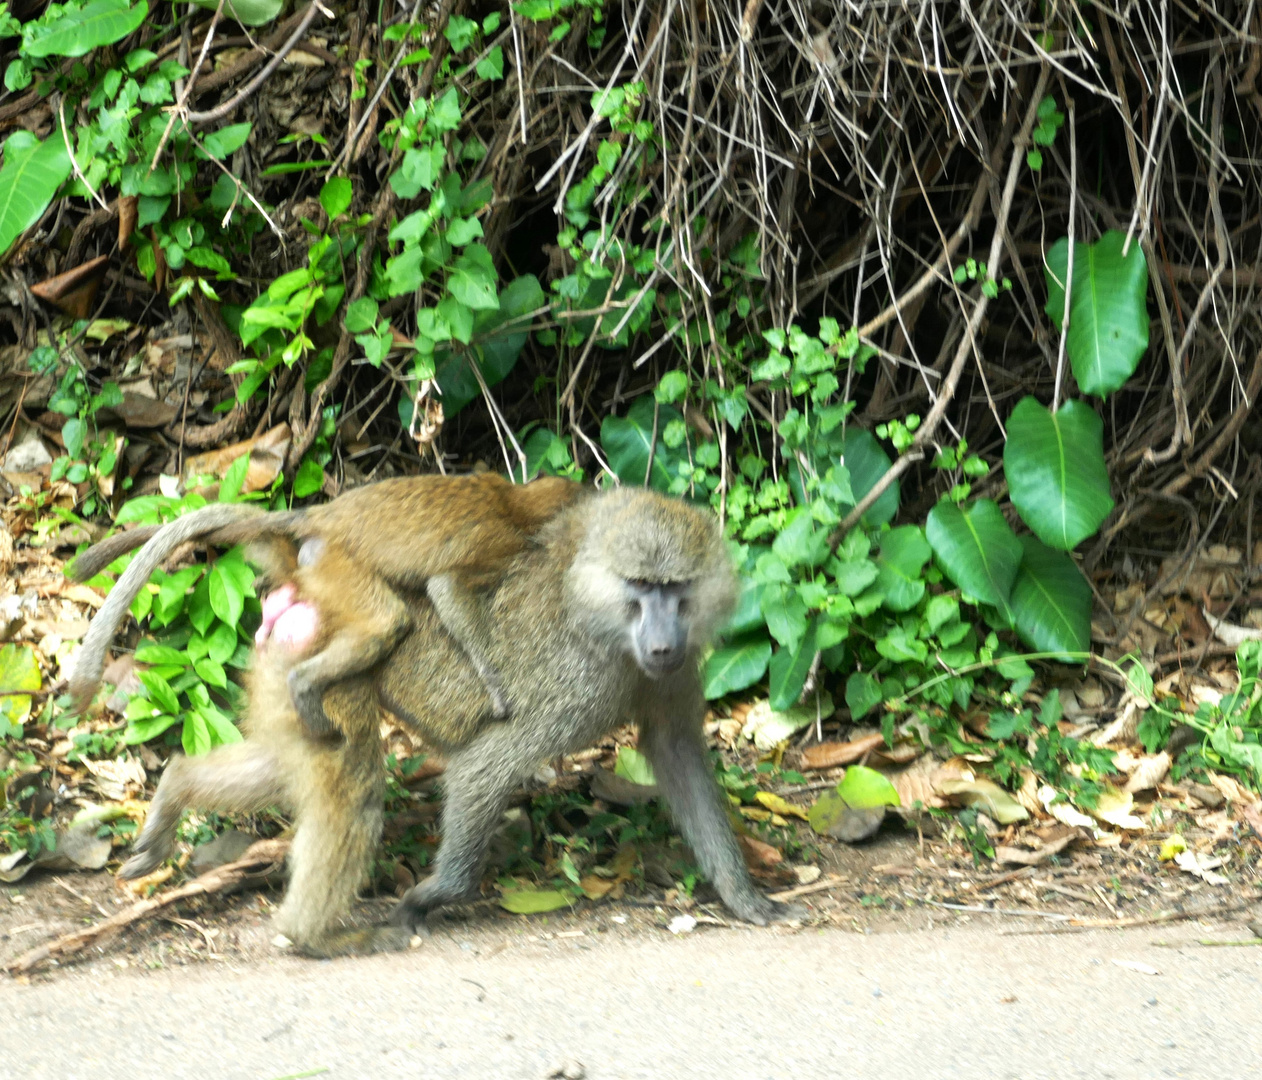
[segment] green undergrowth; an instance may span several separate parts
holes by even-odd
[[[1053,710],[1028,705],[1037,664],[1081,666],[1090,648],[1091,590],[1073,554],[1114,508],[1100,413],[1135,371],[1148,345],[1147,267],[1138,247],[1117,230],[1074,242],[1054,240],[1043,263],[1048,333],[1056,339],[1068,310],[1065,352],[1072,375],[1047,401],[1026,395],[1003,414],[1003,444],[983,455],[965,441],[918,440],[922,417],[910,414],[870,429],[855,421],[859,389],[876,351],[839,312],[815,309],[783,324],[769,305],[766,261],[754,232],[719,250],[713,221],[654,213],[667,146],[643,82],[617,83],[589,95],[593,135],[576,158],[549,243],[564,257],[552,280],[513,271],[482,242],[495,190],[478,168],[490,151],[471,119],[504,79],[506,11],[449,20],[433,86],[385,124],[378,137],[396,210],[384,225],[362,295],[355,295],[356,267],[375,223],[364,181],[339,172],[320,136],[293,136],[292,157],[259,178],[323,171],[303,258],[268,281],[251,276],[250,251],[268,235],[271,204],[236,178],[230,161],[253,137],[249,120],[194,131],[171,109],[185,68],[131,42],[145,18],[185,20],[184,7],[95,0],[50,6],[23,24],[0,7],[0,35],[20,42],[3,78],[9,91],[56,92],[67,127],[41,140],[21,129],[7,136],[0,166],[0,253],[12,247],[56,199],[135,198],[138,218],[127,253],[173,308],[200,296],[215,303],[241,347],[236,394],[218,407],[264,403],[284,371],[297,368],[308,392],[329,375],[339,334],[351,335],[353,362],[399,376],[398,425],[410,429],[418,393],[436,382],[448,422],[516,372],[525,349],[605,353],[628,364],[653,341],[655,387],[603,416],[590,445],[573,430],[561,382],[539,375],[532,389],[549,402],[543,420],[513,427],[515,479],[547,473],[602,484],[645,485],[712,509],[720,518],[741,578],[740,604],[705,667],[706,696],[716,702],[766,695],[776,711],[826,693],[848,721],[948,752],[982,755],[998,784],[1018,787],[1025,773],[1087,802],[1108,782],[1109,755],[1062,734]],[[140,683],[119,729],[75,736],[94,756],[149,742],[198,753],[240,737],[232,721],[258,607],[249,567],[236,551],[155,579],[133,608],[143,628]],[[127,440],[99,419],[120,398],[116,381],[89,379],[83,351],[116,331],[105,321],[58,319],[43,334],[29,364],[58,381],[49,409],[65,417],[55,474],[87,492],[70,518],[105,518],[114,486],[130,487],[119,466]],[[1140,734],[1151,751],[1163,747],[1175,723],[1190,723],[1205,736],[1179,767],[1224,769],[1258,785],[1256,656],[1246,655],[1241,692],[1190,717],[1154,701]],[[251,497],[275,508],[317,495],[334,455],[339,405],[329,405],[319,437],[293,472]],[[598,0],[528,0],[515,10],[560,41],[581,16],[588,48],[600,49],[605,28]],[[911,516],[896,479],[854,520],[853,512],[904,453],[924,454],[935,503],[922,520]],[[117,523],[166,520],[203,503],[198,495],[157,495],[123,502]],[[951,269],[956,285],[1003,305],[1010,283],[970,257]],[[421,19],[383,31],[408,67],[431,60]],[[712,287],[702,308],[674,283],[682,255],[705,267]],[[1035,145],[1052,147],[1063,118],[1052,96],[1041,105]],[[246,458],[218,479],[220,499],[240,498]],[[6,745],[21,742],[22,720],[0,718]],[[612,844],[623,823],[587,824]],[[1043,153],[1033,150],[1026,164],[1037,174]],[[591,840],[581,828],[561,848]]]

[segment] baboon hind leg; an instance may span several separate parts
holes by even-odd
[[[340,743],[311,751],[309,781],[295,792],[296,829],[289,855],[290,881],[276,924],[302,954],[320,957],[396,950],[406,947],[411,935],[391,926],[350,929],[334,926],[349,911],[356,894],[365,881],[380,838],[385,781],[384,754],[379,730],[380,714],[371,681],[360,677],[331,688],[326,699],[331,719],[346,738]]]
[[[248,740],[241,743],[218,747],[199,757],[174,756],[168,763],[149,808],[144,827],[133,846],[133,854],[118,872],[119,878],[132,879],[150,873],[172,854],[178,823],[183,812],[190,808],[229,812],[252,812],[286,801],[286,790],[277,758],[269,748]]]
[[[317,653],[295,664],[287,674],[289,692],[306,734],[314,738],[328,738],[342,729],[327,714],[323,697],[335,684],[368,671],[389,654],[412,624],[405,604],[385,580],[354,565],[341,550],[329,545],[313,568],[303,568],[298,574],[299,594],[311,602],[332,627],[332,634]],[[346,601],[354,597],[353,608]]]

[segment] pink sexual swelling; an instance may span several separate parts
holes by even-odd
[[[284,610],[276,619],[272,628],[272,638],[281,646],[292,651],[302,651],[314,640],[318,630],[318,613],[314,606],[306,602],[296,602]]]
[[[255,645],[260,648],[268,639],[278,618],[295,603],[296,591],[293,583],[285,585],[264,597],[262,604],[262,622],[255,635]]]

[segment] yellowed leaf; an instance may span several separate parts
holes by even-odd
[[[756,801],[769,810],[784,817],[797,817],[803,820],[807,820],[808,815],[806,810],[802,807],[792,803],[780,796],[773,793],[759,790],[755,796]]]

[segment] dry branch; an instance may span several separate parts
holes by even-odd
[[[246,884],[260,884],[281,868],[290,843],[284,840],[262,840],[251,845],[240,859],[214,869],[170,891],[139,901],[94,925],[85,929],[66,934],[32,949],[6,964],[4,969],[11,975],[23,974],[48,961],[61,960],[102,942],[117,932],[163,911],[178,902],[192,897],[215,895]]]

